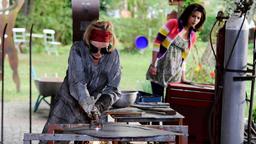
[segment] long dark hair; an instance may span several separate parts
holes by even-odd
[[[196,31],[200,29],[205,21],[206,17],[206,13],[204,7],[202,5],[195,3],[193,4],[192,4],[186,7],[182,14],[180,15],[179,20],[179,24],[183,27],[187,25],[188,21],[189,18],[192,13],[198,11],[199,13],[200,11],[202,15],[199,23],[195,26],[194,31]]]

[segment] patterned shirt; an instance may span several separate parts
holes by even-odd
[[[153,51],[158,52],[158,57],[161,57],[165,53],[172,43],[176,38],[178,34],[182,31],[183,27],[181,25],[178,21],[177,19],[169,19],[168,22],[161,27],[154,41],[153,46]],[[191,28],[189,38],[189,43],[188,48],[194,47],[193,46],[196,41],[196,35],[195,33]],[[185,56],[187,55],[185,54],[182,55]],[[187,57],[183,58],[185,59]]]

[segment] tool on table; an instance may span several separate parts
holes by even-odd
[[[142,116],[145,112],[143,110],[135,108],[136,107],[127,107],[125,108],[113,109],[109,109],[111,110],[106,111],[106,114],[117,117],[138,117]]]
[[[140,109],[142,110],[154,112],[166,114],[171,115],[175,115],[176,113],[176,111],[171,108],[170,108],[169,104],[161,103],[157,104],[157,102],[154,106],[152,103],[146,104],[148,103],[145,103],[141,104],[132,104],[131,107],[135,107]]]
[[[91,129],[100,130],[102,128],[103,124],[102,122],[100,113],[96,106],[94,106],[91,112],[91,121],[89,127]],[[94,100],[94,97],[91,97],[94,102],[96,102],[96,100]]]
[[[90,128],[92,128],[96,130],[100,130],[102,128],[102,124],[100,120],[100,116],[98,112],[93,110],[91,113],[92,113],[92,117],[90,125]]]

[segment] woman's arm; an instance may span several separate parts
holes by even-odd
[[[87,84],[84,72],[84,66],[82,62],[82,58],[80,53],[79,48],[81,45],[78,44],[80,43],[75,43],[72,47],[70,53],[68,63],[68,76],[69,90],[71,95],[74,99],[78,101],[78,102],[87,114],[90,114],[94,104],[94,102],[91,98],[89,92],[87,88]]]
[[[149,69],[149,73],[154,76],[155,74],[156,76],[157,70],[156,65],[157,67],[157,63],[156,59],[157,61],[157,56],[158,52],[153,51],[152,54],[152,59],[151,64]]]
[[[107,84],[103,90],[102,89],[102,94],[98,99],[95,105],[100,111],[101,112],[105,111],[106,110],[114,103],[118,100],[121,94],[119,90],[118,89],[120,83],[121,77],[121,72],[119,55],[117,51],[116,50],[111,53],[113,53],[113,57],[111,59],[112,63],[113,62],[109,72],[107,74]]]
[[[164,24],[159,30],[156,37],[155,38],[153,44],[153,51],[158,52],[160,51],[160,46],[164,40],[165,40],[167,36],[170,32],[171,31],[176,27],[177,27],[178,23],[177,19],[171,19],[167,21],[168,22]]]
[[[169,21],[162,26],[157,34],[156,38],[154,39],[153,46],[152,59],[149,71],[151,75],[156,75],[156,74],[157,68],[156,70],[157,64],[157,57],[160,50],[160,47],[162,43],[166,38],[170,31],[171,30],[173,29],[176,24],[177,26],[177,20],[175,19],[170,19]]]
[[[185,82],[186,80],[185,71],[182,70],[181,81],[181,82]]]

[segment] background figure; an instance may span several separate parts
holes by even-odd
[[[0,13],[0,30],[1,38],[2,40],[3,31],[6,24],[8,23],[7,29],[6,32],[7,37],[5,38],[5,42],[4,47],[5,45],[5,51],[4,56],[7,55],[9,63],[13,72],[12,76],[15,83],[17,92],[21,91],[20,90],[20,80],[18,72],[18,53],[13,40],[13,36],[12,29],[14,28],[17,15],[19,11],[22,7],[24,3],[24,0],[18,0],[16,1],[18,2],[15,8],[7,11],[1,12]],[[9,4],[9,1],[7,0],[2,0],[2,2],[1,4],[3,9],[7,8]],[[2,53],[0,53],[0,72],[1,74],[0,79],[2,79],[2,66],[1,68],[2,62]],[[2,48],[2,43],[0,43],[0,47]]]
[[[189,82],[185,78],[185,61],[188,55],[190,50],[196,41],[196,36],[195,32],[202,26],[205,20],[205,15],[206,15],[204,7],[200,5],[195,3],[190,5],[186,8],[178,19],[169,19],[168,22],[161,27],[154,41],[154,44],[152,56],[152,61],[147,72],[146,76],[147,80],[150,80],[153,94],[159,96],[164,96],[164,89],[169,82]]]
[[[172,11],[171,12],[167,14],[167,21],[170,19],[177,19],[178,17],[178,12],[174,10]]]
[[[116,40],[113,31],[113,27],[111,23],[107,21],[100,22],[96,21],[90,24],[84,34],[83,41],[75,42],[72,47],[69,56],[67,73],[63,83],[56,97],[47,122],[42,133],[46,133],[49,124],[66,124],[89,123],[95,120],[94,113],[100,114],[109,109],[109,108],[120,96],[120,92],[118,88],[120,82],[121,74],[120,63],[118,51],[114,48]]]

